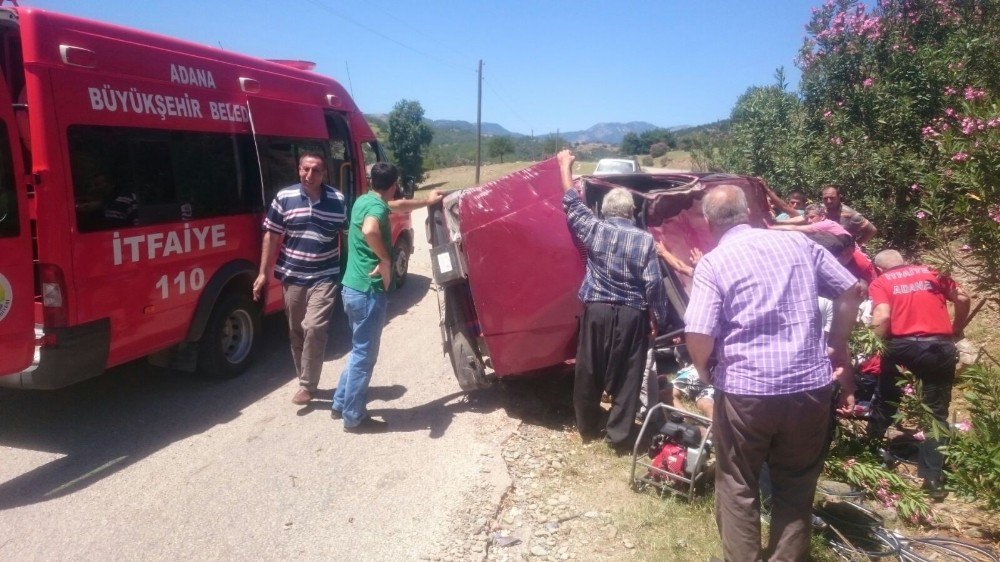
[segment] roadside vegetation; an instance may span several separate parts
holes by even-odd
[[[797,188],[813,194],[822,184],[839,184],[849,203],[864,212],[879,227],[879,238],[868,245],[874,249],[892,247],[953,275],[974,293],[980,317],[966,332],[982,345],[960,377],[955,396],[955,424],[934,431],[950,435],[948,481],[953,492],[994,513],[1000,506],[1000,354],[992,333],[1000,306],[1000,97],[1000,4],[988,1],[950,2],[883,0],[872,8],[845,0],[830,0],[814,11],[797,61],[804,75],[799,90],[790,91],[780,68],[772,85],[752,87],[737,101],[726,132],[695,152],[695,166],[763,177],[782,194]],[[944,523],[906,474],[887,473],[868,447],[858,447],[858,439],[839,441],[827,469],[865,489],[875,501],[896,509],[910,524],[939,525]],[[910,387],[898,420],[904,428],[913,428],[926,414],[918,403],[919,387]]]

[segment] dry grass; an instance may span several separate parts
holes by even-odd
[[[437,189],[449,191],[475,186],[475,166],[460,166],[429,171],[426,178],[418,187],[415,197],[419,199],[424,198],[430,189]],[[489,164],[482,167],[480,173],[480,184],[494,180],[514,172],[528,167],[536,163],[520,161],[500,164]],[[577,162],[574,168],[574,173],[581,175],[591,174],[596,166],[596,162]]]
[[[721,558],[722,548],[716,525],[712,495],[698,497],[692,502],[673,495],[660,496],[653,490],[634,492],[627,483],[631,468],[631,456],[618,457],[601,443],[581,445],[577,442],[569,447],[580,457],[579,464],[587,468],[567,475],[577,482],[576,489],[589,494],[592,503],[609,509],[621,531],[636,538],[638,559],[653,560],[708,560],[713,556]],[[836,559],[822,540],[815,537],[809,558],[817,562]],[[764,525],[761,536],[766,540],[768,530]]]

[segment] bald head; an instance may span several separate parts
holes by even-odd
[[[880,270],[884,271],[907,264],[899,252],[895,250],[885,250],[878,253],[873,260],[874,265]]]
[[[702,210],[712,230],[719,233],[724,232],[735,226],[749,223],[749,214],[746,197],[742,189],[733,185],[721,185],[708,192],[702,202]]]

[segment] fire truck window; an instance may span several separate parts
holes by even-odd
[[[279,190],[298,183],[298,161],[301,155],[307,152],[322,153],[327,164],[328,172],[327,182],[330,182],[329,175],[330,164],[327,150],[322,141],[307,139],[293,139],[269,137],[259,137],[258,140],[265,180],[265,198],[268,205]]]
[[[370,168],[371,165],[377,162],[385,160],[384,154],[377,142],[370,141],[362,143],[362,148],[364,160],[366,168]]]
[[[259,211],[263,206],[257,165],[251,137],[229,134],[161,131],[112,127],[72,126],[68,133],[78,228],[84,232],[191,220]]]
[[[0,237],[11,237],[19,235],[19,223],[15,185],[10,148],[8,142],[6,123],[0,122]]]

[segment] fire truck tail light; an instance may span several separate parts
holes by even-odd
[[[44,325],[48,327],[62,327],[67,325],[67,310],[66,287],[63,273],[59,267],[54,264],[38,264],[39,275],[41,283],[41,291]]]
[[[55,283],[42,283],[42,290],[43,306],[48,307],[59,307],[63,306],[63,301],[61,287]]]

